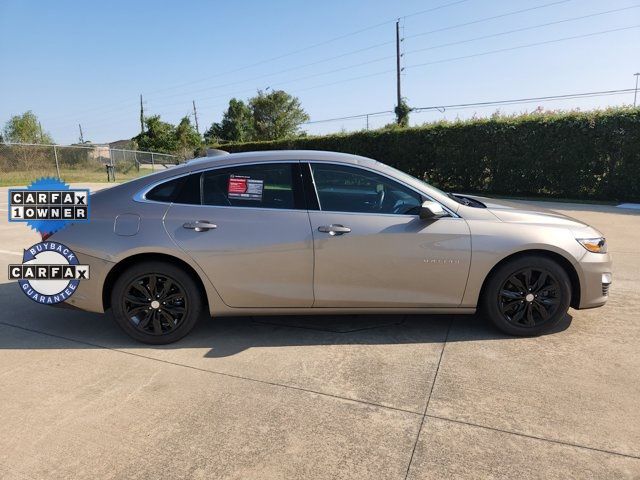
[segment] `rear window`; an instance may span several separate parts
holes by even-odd
[[[146,194],[146,199],[161,202],[173,202],[182,186],[186,180],[186,177],[181,177],[161,184],[155,187]]]
[[[155,187],[146,194],[146,199],[159,202],[189,204],[200,204],[200,173],[185,176],[170,180]]]

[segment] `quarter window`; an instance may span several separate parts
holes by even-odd
[[[170,180],[155,187],[146,194],[146,199],[158,202],[188,204],[200,204],[200,174],[194,174]]]
[[[422,200],[420,195],[407,187],[388,178],[363,169],[341,165],[317,163],[312,163],[311,167],[321,210],[325,211],[411,215],[418,215]]]
[[[202,176],[202,205],[260,208],[291,209],[305,209],[304,200],[302,194],[299,163],[277,163],[275,164],[260,164],[217,169],[204,172]]]

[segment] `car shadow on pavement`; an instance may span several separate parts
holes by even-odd
[[[109,311],[105,315],[39,305],[22,295],[16,283],[0,284],[0,328],[19,329],[37,335],[0,335],[0,349],[95,348],[126,349],[130,348],[164,350],[209,348],[204,356],[208,358],[228,357],[252,348],[335,345],[376,345],[457,342],[466,341],[515,339],[498,331],[480,315],[356,315],[274,316],[203,318],[189,335],[176,343],[161,346],[145,345],[130,339],[115,323]],[[573,320],[570,314],[550,334],[566,330]],[[44,342],[43,335],[50,338]]]

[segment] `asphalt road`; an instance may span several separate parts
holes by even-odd
[[[605,308],[571,312],[554,334],[526,339],[504,337],[477,316],[375,316],[212,319],[201,323],[185,340],[171,346],[153,347],[131,342],[107,316],[48,308],[29,301],[7,277],[6,264],[20,260],[21,249],[39,240],[23,225],[6,223],[6,188],[0,191],[0,283],[0,479],[61,478],[343,479],[542,478],[640,478],[640,246],[640,214],[611,207],[565,204],[544,204],[588,222],[607,233],[615,264],[611,299]]]

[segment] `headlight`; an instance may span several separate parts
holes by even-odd
[[[597,238],[592,238],[576,239],[584,248],[590,252],[595,253],[601,253],[603,254],[607,252],[606,238],[602,237]]]

